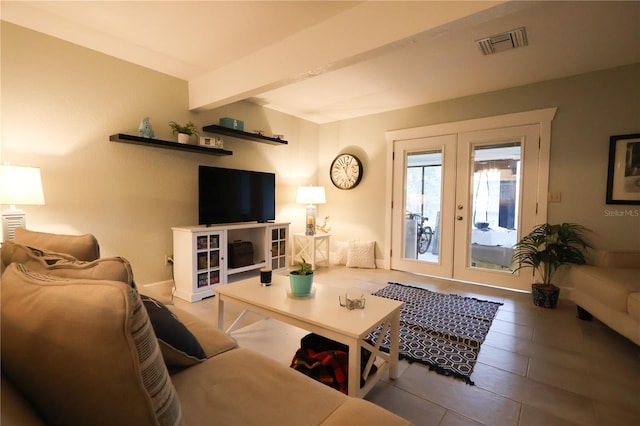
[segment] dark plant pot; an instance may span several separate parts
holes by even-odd
[[[547,308],[556,308],[558,299],[559,298],[560,288],[552,284],[543,284],[537,283],[532,285],[532,293],[533,301],[534,305]]]

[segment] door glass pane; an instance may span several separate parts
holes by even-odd
[[[220,252],[218,251],[212,251],[209,253],[210,257],[209,267],[212,268],[218,268],[219,266],[219,256]]]
[[[405,202],[404,245],[403,258],[439,263],[439,248],[441,199],[442,177],[442,150],[436,150],[425,152],[408,154],[406,165]]]
[[[473,268],[497,270],[511,273],[513,246],[518,240],[517,228],[519,221],[521,147],[518,141],[504,144],[477,146],[473,149],[471,182],[472,218],[469,231],[471,233],[468,265]]]
[[[219,235],[210,235],[210,243],[209,248],[211,249],[215,249],[219,248]]]

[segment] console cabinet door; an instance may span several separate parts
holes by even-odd
[[[287,266],[288,252],[288,244],[289,232],[288,225],[284,225],[280,226],[273,226],[268,231],[270,246],[270,251],[269,255],[271,262],[270,266],[272,270],[277,270],[285,268]]]
[[[225,239],[226,233],[222,231],[217,231],[198,234],[194,234],[194,240],[195,246],[193,251],[196,257],[195,267],[196,267],[195,273],[194,292],[198,292],[203,290],[209,289],[216,285],[225,284],[225,279],[226,275],[223,270],[227,266],[224,260],[226,256],[226,243]]]
[[[174,255],[173,276],[175,284],[175,296],[193,303],[215,295],[213,287],[226,283],[226,268],[227,236],[225,230],[218,230],[194,231],[182,228],[174,228],[173,234],[174,244]]]

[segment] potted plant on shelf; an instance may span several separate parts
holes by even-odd
[[[196,135],[200,133],[197,128],[192,122],[188,122],[184,125],[179,124],[174,121],[170,121],[169,125],[172,130],[172,133],[178,135],[178,143],[188,144],[191,135]]]
[[[310,264],[306,263],[305,259],[301,257],[302,261],[299,264],[299,268],[290,272],[289,276],[290,280],[291,293],[295,296],[306,296],[310,294],[313,282],[313,272]]]
[[[583,235],[588,229],[578,224],[573,223],[551,224],[546,223],[538,225],[527,235],[520,240],[514,247],[513,261],[517,266],[513,273],[524,268],[532,268],[534,277],[537,273],[542,279],[542,283],[532,283],[532,297],[535,305],[550,308],[556,307],[560,289],[552,281],[552,277],[559,267],[566,264],[585,264],[585,259],[583,250],[592,247],[583,239]]]

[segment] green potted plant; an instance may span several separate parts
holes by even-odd
[[[301,262],[299,264],[299,268],[296,270],[290,271],[289,278],[290,276],[290,281],[291,293],[295,296],[306,296],[310,294],[313,282],[313,272],[310,264],[307,263],[303,257]]]
[[[192,122],[188,122],[184,125],[180,125],[174,121],[170,121],[169,125],[172,130],[172,133],[178,135],[178,143],[188,143],[191,135],[198,135],[199,133],[198,129]]]
[[[552,282],[552,278],[560,266],[567,264],[585,264],[585,259],[583,250],[592,247],[584,240],[583,235],[588,229],[578,224],[573,223],[551,224],[546,223],[538,225],[527,235],[520,240],[514,247],[513,261],[517,266],[513,273],[524,268],[532,268],[534,277],[537,271],[543,282],[532,284],[532,297],[535,305],[551,308],[555,308],[558,298],[560,289]]]

